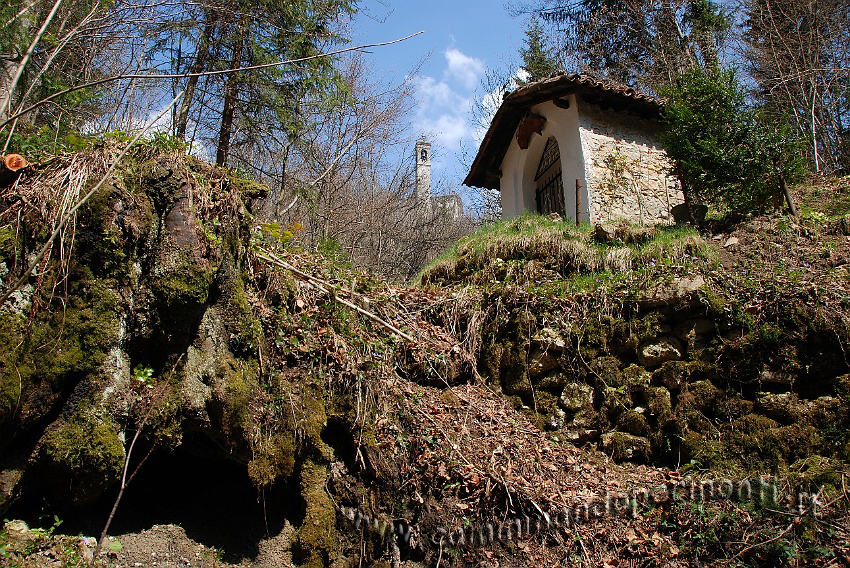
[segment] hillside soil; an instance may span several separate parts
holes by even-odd
[[[0,195],[0,280],[4,286],[36,262],[32,276],[0,311],[0,407],[0,508],[7,520],[0,531],[0,559],[13,566],[73,566],[90,560],[114,504],[116,513],[94,564],[108,566],[552,566],[566,564],[620,566],[850,566],[850,356],[850,236],[846,179],[817,180],[797,189],[802,217],[764,216],[710,221],[701,227],[574,226],[557,220],[528,216],[495,224],[463,240],[408,288],[392,286],[335,258],[298,249],[298,227],[263,222],[251,213],[268,189],[164,148],[141,145],[66,227],[44,261],[34,255],[74,201],[98,180],[119,151],[116,144],[32,166]]]

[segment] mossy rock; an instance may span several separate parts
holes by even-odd
[[[323,568],[330,565],[336,560],[340,546],[339,539],[336,529],[336,517],[334,505],[324,488],[329,475],[328,467],[308,460],[302,466],[300,474],[301,480],[301,494],[306,506],[306,510],[303,523],[296,533],[296,544],[302,566],[313,568]]]
[[[603,393],[602,411],[607,418],[614,423],[618,415],[634,407],[633,399],[627,390],[622,388],[618,389],[608,388]]]
[[[838,490],[842,489],[842,479],[846,471],[846,466],[842,461],[817,455],[813,455],[794,462],[789,467],[788,481],[800,491],[818,491],[821,487],[826,486]]]
[[[686,463],[701,469],[711,469],[730,474],[730,467],[736,469],[734,462],[729,463],[730,456],[726,447],[721,441],[715,438],[707,438],[694,431],[686,431],[682,437],[681,446],[681,455]]]
[[[569,423],[569,426],[574,428],[589,429],[599,429],[603,424],[602,417],[597,411],[592,408],[586,408],[575,413]]]
[[[559,399],[560,405],[566,410],[573,413],[593,408],[594,391],[593,387],[584,383],[569,383],[564,386]]]
[[[485,370],[486,374],[491,381],[498,381],[501,376],[501,371],[503,367],[503,360],[506,348],[501,343],[492,343],[484,348],[482,353],[481,364]]]
[[[532,384],[526,371],[520,368],[515,368],[507,371],[503,378],[503,386],[505,393],[509,395],[530,396],[533,390]]]
[[[641,365],[647,368],[656,368],[670,361],[677,361],[682,359],[685,352],[685,348],[679,340],[671,336],[663,336],[657,338],[651,339],[641,344],[637,351],[638,360]]]
[[[774,420],[758,414],[750,414],[723,427],[724,433],[723,437],[727,442],[730,455],[739,456],[742,462],[751,464],[753,468],[769,471],[778,471],[787,467],[788,463],[816,451],[822,442],[822,438],[813,426],[806,424],[796,424],[782,427]]]
[[[621,376],[621,384],[617,385],[610,385],[617,387],[625,387],[629,389],[633,392],[644,389],[650,385],[651,379],[651,374],[643,367],[637,364],[633,364],[623,369]]]
[[[240,195],[248,199],[261,199],[267,197],[270,191],[270,187],[266,184],[233,176],[232,175],[230,182]]]
[[[535,390],[534,395],[534,399],[537,411],[542,414],[547,414],[547,415],[555,413],[559,410],[558,404],[559,400],[558,397],[548,392]]]
[[[645,416],[641,413],[635,410],[628,410],[620,414],[617,420],[617,428],[621,431],[638,436],[646,436],[650,430],[650,426]]]
[[[531,377],[539,377],[549,372],[558,367],[558,359],[553,353],[536,350],[528,357],[527,365],[528,373]]]
[[[254,458],[248,463],[248,472],[249,476],[256,487],[267,486],[280,479],[289,477],[293,472],[295,464],[295,440],[291,433],[280,432],[271,436],[252,449]]]
[[[602,451],[608,455],[616,462],[632,461],[633,462],[642,462],[647,460],[652,455],[649,441],[645,438],[622,432],[610,432],[601,435],[601,443]]]
[[[681,389],[706,369],[706,364],[700,361],[667,361],[660,367],[652,372],[652,383],[670,389]]]
[[[260,386],[258,382],[259,370],[256,362],[239,360],[227,353],[222,357],[212,381],[213,399],[212,404],[208,406],[208,411],[221,430],[230,440],[234,441],[241,438],[241,433],[250,420],[250,402],[260,390]]]
[[[716,409],[718,415],[728,420],[734,420],[753,413],[755,406],[753,401],[745,399],[736,394],[726,396],[717,404]]]
[[[755,403],[755,411],[787,425],[798,421],[803,418],[805,409],[798,401],[796,394],[792,393],[759,393]]]
[[[162,215],[172,207],[179,197],[185,193],[189,181],[176,175],[174,167],[163,159],[156,159],[139,165],[143,189],[152,201],[158,214]]]
[[[597,379],[603,383],[602,386],[618,388],[623,382],[621,369],[623,365],[621,361],[616,357],[612,356],[603,356],[595,358],[589,365],[590,369],[592,373]]]
[[[95,499],[110,485],[117,482],[123,469],[125,453],[116,428],[107,414],[98,412],[84,406],[80,408],[68,419],[62,421],[47,431],[39,444],[39,456],[49,476],[68,481],[58,495],[62,498],[68,498],[76,504],[88,503]],[[70,494],[65,493],[70,487]]]
[[[710,380],[700,380],[689,385],[688,391],[693,398],[693,405],[702,412],[711,416],[718,415],[717,410],[723,398],[723,393]]]
[[[561,393],[566,385],[570,382],[570,375],[561,371],[556,371],[539,378],[535,384],[535,388],[545,390],[548,392],[557,393]]]
[[[75,281],[71,284],[67,301],[63,302],[56,298],[52,304],[43,307],[32,320],[8,312],[0,313],[0,342],[4,347],[0,352],[0,427],[11,425],[13,417],[18,425],[10,436],[1,436],[7,441],[41,419],[54,408],[64,394],[82,379],[98,374],[109,350],[117,342],[119,323],[117,311],[118,298],[107,280],[90,278],[84,282]]]
[[[170,314],[175,310],[181,311],[202,306],[208,299],[215,269],[209,266],[206,262],[188,258],[181,258],[176,263],[169,267],[151,281],[151,288],[157,298],[162,302]]]
[[[663,316],[660,312],[654,311],[638,319],[616,319],[611,322],[608,332],[609,341],[612,352],[634,354],[640,345],[657,337],[662,331]]]
[[[655,423],[660,425],[665,423],[672,419],[673,415],[671,397],[669,390],[663,387],[651,387],[645,390],[646,400],[650,416],[654,419]]]

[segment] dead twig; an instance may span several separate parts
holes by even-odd
[[[382,326],[396,335],[411,343],[417,342],[413,337],[397,328],[375,314],[362,308],[340,296],[341,290],[332,284],[310,275],[298,269],[265,249],[259,249],[258,258],[284,269],[288,270],[303,280],[319,289],[321,291],[330,295],[336,301],[354,310]]]

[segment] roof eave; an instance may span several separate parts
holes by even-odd
[[[501,164],[522,118],[533,105],[560,97],[575,94],[603,106],[629,110],[650,118],[659,118],[663,107],[663,101],[639,93],[630,89],[605,88],[605,83],[575,76],[560,76],[536,82],[516,90],[506,96],[491,122],[468,174],[462,184],[469,186],[499,190]]]

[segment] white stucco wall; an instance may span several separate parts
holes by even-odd
[[[514,137],[503,161],[500,187],[502,202],[502,217],[507,218],[515,217],[526,211],[536,211],[535,191],[536,187],[534,179],[546,141],[553,136],[558,143],[561,157],[562,176],[565,194],[564,199],[566,216],[575,220],[575,179],[582,180],[582,221],[587,221],[589,213],[589,201],[585,179],[581,140],[579,134],[579,119],[574,96],[570,96],[570,109],[562,109],[549,102],[532,107],[531,112],[547,118],[542,135],[532,134],[528,150],[521,150]]]
[[[500,184],[503,218],[513,218],[526,211],[536,211],[534,176],[547,140],[553,136],[559,144],[565,197],[565,210],[568,218],[575,219],[575,182],[581,180],[582,187],[581,222],[593,222],[626,219],[636,223],[653,224],[670,220],[670,209],[683,201],[678,181],[668,173],[670,162],[654,137],[659,124],[627,111],[601,110],[597,105],[584,102],[571,94],[569,109],[562,109],[549,102],[532,107],[531,112],[547,118],[542,135],[532,134],[528,150],[521,150],[514,137],[502,162]]]
[[[670,219],[670,209],[684,200],[677,179],[669,173],[671,163],[654,135],[660,127],[656,122],[627,111],[601,110],[599,106],[578,100],[578,120],[586,174],[590,193],[594,222],[600,222],[624,219],[637,223],[656,224]]]

